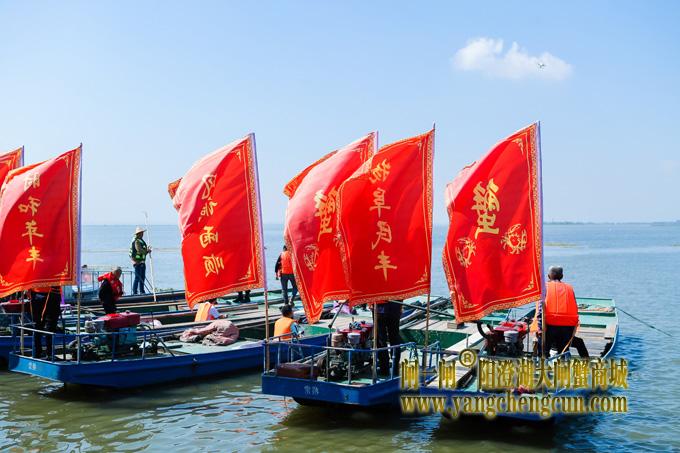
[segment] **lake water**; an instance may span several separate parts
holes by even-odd
[[[289,399],[261,395],[258,373],[130,391],[85,391],[30,377],[0,371],[0,449],[43,451],[230,451],[382,451],[395,449],[413,451],[533,451],[570,449],[679,451],[680,370],[678,315],[680,304],[680,225],[635,225],[546,225],[546,265],[557,264],[565,267],[565,280],[573,284],[578,295],[612,297],[621,308],[674,335],[668,337],[620,313],[620,337],[615,356],[630,359],[628,414],[608,414],[569,419],[553,425],[530,426],[473,419],[449,421],[436,416],[413,418],[391,415],[301,407]],[[134,227],[92,226],[84,228],[83,262],[92,265],[128,265],[127,251]],[[178,232],[176,226],[153,226],[151,230],[156,287],[183,288]],[[268,272],[273,286],[273,265],[281,246],[282,228],[274,225],[265,227]],[[433,294],[447,294],[446,283],[437,257],[433,272]],[[434,235],[435,258],[441,253],[446,228],[436,227]]]

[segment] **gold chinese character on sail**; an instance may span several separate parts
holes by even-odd
[[[204,264],[204,268],[206,273],[205,276],[209,276],[210,274],[214,274],[218,275],[220,272],[220,270],[224,270],[224,265],[223,258],[213,254],[209,256],[203,256]]]
[[[314,198],[315,206],[316,209],[315,216],[320,218],[320,225],[317,240],[324,234],[332,233],[333,230],[331,222],[337,208],[337,202],[338,192],[335,187],[329,191],[328,195],[325,195],[322,190],[317,191]]]
[[[214,209],[217,205],[219,203],[214,202],[210,197],[206,203],[205,203],[200,212],[199,220],[200,220],[204,217],[210,216],[214,213]]]
[[[24,204],[18,204],[18,208],[21,213],[27,213],[30,211],[32,216],[35,216],[41,203],[39,199],[29,196],[28,199],[28,203]]]
[[[38,233],[38,226],[36,221],[35,220],[31,220],[31,221],[25,223],[26,232],[21,236],[24,237],[28,236],[30,245],[34,245],[32,241],[34,236],[39,237],[43,237],[44,235],[40,233]]]
[[[383,270],[384,279],[387,281],[388,276],[387,273],[388,269],[393,269],[391,270],[397,269],[397,265],[392,265],[390,261],[390,257],[386,255],[384,251],[381,251],[380,255],[377,257],[379,262],[378,265],[374,266],[374,270]]]
[[[32,187],[32,188],[36,188],[40,187],[40,174],[36,172],[30,172],[26,174],[26,178],[24,181],[24,189],[25,191]]]
[[[477,228],[475,232],[475,240],[479,233],[499,234],[499,228],[493,228],[496,219],[496,215],[491,213],[500,210],[500,204],[496,194],[499,188],[491,178],[485,188],[480,181],[474,189],[474,195],[473,199],[474,203],[472,210],[476,211],[477,215]]]
[[[384,221],[378,221],[376,225],[377,226],[376,237],[376,241],[372,243],[372,250],[374,250],[380,242],[380,241],[384,241],[388,243],[392,243],[392,234],[390,225]]]
[[[203,188],[203,192],[201,194],[201,198],[204,200],[210,199],[211,195],[216,183],[216,174],[209,174],[202,177]]]
[[[383,209],[389,210],[392,207],[385,205],[385,190],[382,188],[377,188],[373,193],[373,205],[368,210],[378,210],[378,216],[380,219],[382,210]]]
[[[45,261],[40,257],[40,250],[35,247],[36,246],[30,246],[32,247],[28,250],[29,256],[30,257],[25,260],[27,262],[32,262],[33,266],[34,270],[37,262],[41,262]]]
[[[203,232],[199,236],[199,240],[202,247],[206,248],[209,244],[218,242],[218,232],[213,232],[214,228],[213,226],[203,226]]]
[[[385,158],[381,162],[371,169],[369,178],[370,182],[374,184],[377,182],[384,182],[387,178],[389,174],[391,166]]]

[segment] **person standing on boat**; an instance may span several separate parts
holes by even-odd
[[[284,304],[281,309],[282,317],[275,322],[274,331],[274,337],[281,341],[287,341],[298,338],[301,332],[298,324],[295,322],[293,309],[290,305]]]
[[[132,261],[135,273],[135,276],[133,284],[133,294],[145,294],[146,268],[146,256],[152,251],[143,239],[143,235],[146,230],[139,227],[137,227],[135,231],[135,235],[131,244],[129,255]]]
[[[553,265],[549,270],[547,287],[545,300],[544,331],[538,334],[545,334],[545,347],[544,356],[548,356],[550,351],[553,347],[560,353],[565,352],[570,346],[576,348],[580,356],[585,358],[589,357],[585,342],[580,338],[575,336],[579,323],[578,307],[573,288],[570,284],[562,282],[563,276],[563,268]],[[540,323],[540,309],[536,316],[536,324]]]
[[[33,336],[34,356],[38,358],[43,357],[43,343],[42,338],[45,337],[46,349],[46,355],[51,357],[53,339],[52,335],[47,335],[38,331],[56,332],[59,318],[61,314],[61,288],[57,286],[52,287],[42,287],[31,290],[31,315],[36,331]]]
[[[378,335],[378,348],[384,348],[388,346],[396,346],[401,344],[402,340],[400,334],[400,321],[402,313],[402,306],[399,302],[387,301],[383,303],[377,303],[374,306],[377,311],[377,332],[373,333]],[[390,353],[387,350],[378,352],[378,373],[384,376],[390,374],[390,367],[389,363],[390,357]],[[399,372],[399,364],[401,352],[399,347],[392,349],[392,370],[393,376],[397,376]]]
[[[120,277],[122,274],[122,269],[119,267],[109,273],[103,275],[98,278],[100,285],[98,296],[106,314],[116,313],[116,302],[123,294],[123,286]]]
[[[295,276],[293,270],[291,253],[284,244],[283,249],[276,263],[275,268],[276,278],[281,280],[282,291],[284,302],[287,306],[289,304],[288,291],[288,284],[290,283],[292,287],[292,295],[290,299],[290,305],[294,304],[295,297],[297,296],[298,289],[296,283]]]

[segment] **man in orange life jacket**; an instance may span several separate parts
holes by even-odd
[[[98,281],[101,282],[98,294],[98,296],[103,306],[105,313],[108,314],[116,313],[116,303],[123,293],[123,286],[120,278],[122,271],[120,267],[118,267],[113,271],[103,275],[98,278]]]
[[[581,357],[589,357],[588,351],[582,339],[575,336],[579,324],[578,307],[572,286],[561,281],[563,277],[563,271],[561,267],[554,266],[549,269],[545,303],[545,347],[544,356],[548,355],[551,348],[555,348],[561,354],[569,345],[577,349]],[[540,322],[541,312],[537,313],[537,321]]]
[[[301,332],[299,326],[295,321],[293,315],[293,310],[291,306],[284,304],[281,309],[282,317],[276,321],[274,328],[274,337],[279,339],[281,341],[288,341],[292,338],[298,338]]]
[[[61,314],[61,288],[57,286],[52,287],[46,287],[34,288],[31,292],[30,296],[31,300],[31,316],[33,320],[35,329],[39,331],[56,332],[59,318]],[[44,334],[40,332],[34,332],[33,339],[34,353],[34,357],[43,357],[43,346],[42,337],[45,336],[46,350],[48,357],[51,356],[52,348],[52,336]]]
[[[195,317],[194,322],[202,322],[209,321],[224,317],[224,315],[220,314],[216,306],[217,304],[217,299],[215,298],[208,301],[198,304],[197,308],[197,312]]]
[[[287,250],[287,248],[284,244],[283,250],[276,263],[275,268],[276,278],[281,280],[281,282],[284,304],[289,305],[288,290],[288,283],[290,282],[292,286],[292,296],[290,299],[290,303],[292,306],[298,291],[293,270],[291,252]]]

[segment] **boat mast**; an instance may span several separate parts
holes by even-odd
[[[149,261],[151,274],[151,281],[152,291],[154,303],[157,303],[157,298],[155,284],[153,264],[153,257],[150,253],[149,257]],[[146,223],[147,237],[150,245],[151,244],[151,240],[149,224],[149,217],[147,211],[143,211],[145,218]]]

